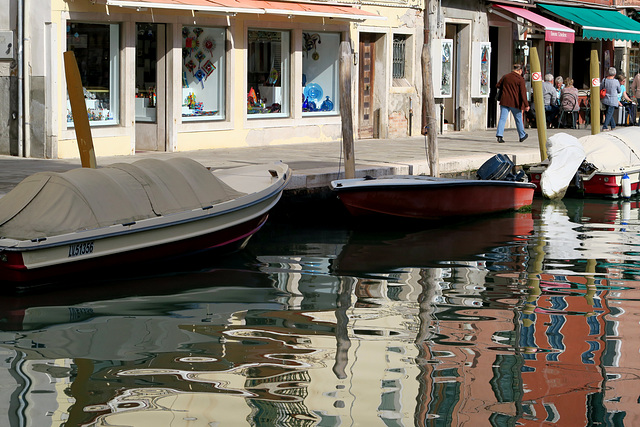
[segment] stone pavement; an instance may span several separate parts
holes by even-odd
[[[288,164],[293,171],[292,179],[286,190],[305,190],[326,189],[331,180],[344,177],[344,162],[340,142],[332,142],[202,150],[172,153],[160,152],[150,152],[138,153],[134,156],[97,156],[98,166],[121,162],[131,162],[143,158],[167,158],[171,156],[182,156],[191,158],[211,168],[224,168],[249,164],[272,162],[280,160]],[[477,169],[488,159],[499,152],[514,157],[517,165],[535,164],[541,160],[536,129],[527,129],[530,138],[520,144],[515,129],[507,129],[504,136],[505,144],[496,143],[495,130],[468,132],[449,132],[438,136],[440,175],[463,174]],[[377,176],[387,174],[414,175],[429,173],[425,137],[421,135],[402,139],[384,140],[355,140],[356,176]],[[39,171],[63,171],[80,167],[80,159],[37,159],[0,156],[0,196],[5,194],[24,178]],[[591,129],[547,129],[547,137],[559,132],[565,132],[578,137],[590,134]]]

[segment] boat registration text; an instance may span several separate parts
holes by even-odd
[[[68,257],[74,257],[82,255],[85,255],[93,253],[94,247],[94,241],[90,241],[86,242],[78,243],[69,245],[69,252]]]

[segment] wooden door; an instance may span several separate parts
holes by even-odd
[[[373,91],[374,87],[375,65],[375,42],[373,34],[361,33],[359,45],[359,94],[358,98],[359,106],[359,118],[358,135],[359,139],[370,139],[374,137]]]

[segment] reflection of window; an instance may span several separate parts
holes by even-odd
[[[226,37],[224,28],[182,27],[183,45],[182,53],[183,57],[182,76],[182,121],[192,121],[212,119],[223,119],[225,115],[225,49]]]
[[[302,107],[304,113],[311,113],[315,115],[328,114],[337,114],[339,110],[339,67],[340,33],[303,32],[302,65],[303,103]]]
[[[289,108],[288,98],[290,84],[289,77],[290,36],[288,32],[282,31],[258,30],[248,30],[248,56],[247,61],[248,65],[247,84],[248,95],[247,100],[247,113],[254,117],[281,117],[288,116]]]
[[[118,54],[119,40],[119,29],[117,24],[102,24],[74,23],[70,22],[67,26],[67,50],[74,52],[80,73],[85,96],[85,101],[91,125],[113,124],[118,122],[119,66]],[[74,125],[70,105],[67,100],[67,124]]]
[[[402,35],[396,34],[393,38],[393,63],[392,76],[394,79],[398,79],[405,78],[406,49],[406,45],[407,35]]]

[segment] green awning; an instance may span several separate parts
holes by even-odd
[[[562,19],[578,25],[582,27],[582,37],[585,39],[608,40],[617,40],[640,41],[640,23],[614,10],[584,8],[572,6],[573,7],[544,4],[538,4],[538,6]]]

